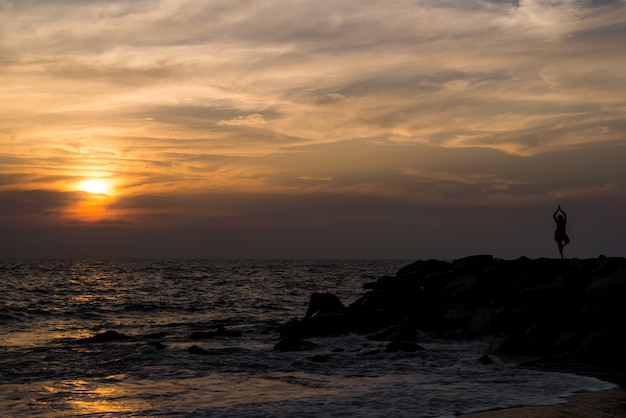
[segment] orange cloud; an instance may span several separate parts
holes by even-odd
[[[0,27],[4,36],[0,99],[0,189],[15,220],[20,212],[47,221],[90,218],[93,222],[157,223],[186,217],[227,219],[229,211],[255,217],[235,204],[215,207],[198,197],[233,193],[245,196],[364,196],[430,204],[530,204],[555,199],[564,189],[570,197],[609,195],[621,189],[626,173],[614,156],[626,142],[626,79],[623,49],[626,15],[624,2],[469,1],[465,2],[305,2],[295,7],[282,1],[250,1],[244,9],[235,2],[157,1],[149,8],[130,2],[102,2],[3,2],[0,6]],[[76,191],[76,183],[95,176],[115,181],[115,195],[97,204]]]

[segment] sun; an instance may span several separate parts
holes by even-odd
[[[80,183],[78,187],[78,190],[86,192],[93,194],[102,195],[108,195],[110,191],[108,185],[104,180],[92,179],[90,180],[86,180]]]
[[[111,219],[118,216],[112,210],[112,204],[117,199],[115,187],[117,184],[117,180],[113,178],[104,176],[100,177],[95,176],[93,177],[84,177],[71,185],[71,190],[81,193],[75,195],[74,203],[68,206],[64,211],[66,216],[72,219],[77,219],[83,222],[99,222],[107,219]]]

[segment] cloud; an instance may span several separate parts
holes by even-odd
[[[157,119],[171,128],[168,135],[180,139],[204,137],[217,145],[224,139],[205,129],[212,123],[219,127],[234,126],[263,127],[270,137],[318,142],[384,135],[435,144],[449,129],[444,122],[452,120],[464,142],[445,141],[445,146],[489,146],[509,152],[528,152],[524,138],[514,139],[515,130],[499,122],[507,115],[519,116],[515,128],[534,122],[528,115],[540,106],[558,119],[563,104],[593,103],[600,112],[617,105],[622,91],[613,87],[624,83],[619,42],[587,44],[593,35],[600,39],[615,31],[624,14],[622,2],[460,2],[385,3],[371,2],[366,5],[319,3],[282,8],[280,2],[249,1],[244,9],[235,4],[179,2],[136,3],[85,2],[70,11],[70,2],[30,2],[27,7],[12,2],[12,12],[38,23],[38,34],[29,35],[8,20],[4,22],[15,34],[8,42],[11,53],[9,78],[27,75],[47,83],[48,98],[38,98],[40,105],[56,110],[45,115],[48,120],[66,123],[61,114],[71,112],[92,124],[115,125],[117,137],[132,129],[112,120],[141,106],[144,114],[168,108],[169,114]],[[29,108],[30,90],[14,89],[3,94],[15,104],[15,112]],[[502,144],[480,139],[495,132],[510,133]],[[237,117],[218,115],[223,109],[231,109]],[[491,129],[475,128],[485,120],[491,121]],[[273,112],[272,127],[261,117]],[[46,18],[48,11],[58,19]],[[38,48],[45,39],[47,48]]]
[[[0,192],[0,225],[4,227],[24,224],[36,226],[58,222],[59,216],[69,207],[77,201],[77,193],[67,192],[60,192],[49,190],[6,190]]]
[[[499,208],[586,196],[599,201],[623,190],[624,167],[614,159],[626,142],[626,82],[623,40],[626,33],[624,1],[524,0],[301,2],[250,0],[244,2],[186,1],[25,0],[0,2],[0,27],[3,49],[0,98],[0,183],[5,213],[45,214],[46,220],[63,215],[81,198],[71,192],[74,183],[94,174],[116,180],[117,199],[107,204],[108,215],[92,222],[127,220],[132,225],[158,225],[190,218],[211,224],[211,219],[278,221],[271,214],[290,215],[265,201],[266,196],[302,212],[301,222],[318,217],[306,208],[318,197],[329,209],[317,209],[329,218],[335,210],[348,218],[348,206],[368,220],[385,215],[356,208],[359,204],[381,207],[387,198],[392,212],[400,207],[488,204]],[[252,207],[268,205],[261,218],[239,205],[236,194]],[[350,196],[350,203],[340,203],[338,195]]]
[[[221,120],[217,122],[217,126],[239,126],[256,127],[261,126],[266,124],[264,117],[260,114],[250,114],[252,115],[234,117],[227,120]]]
[[[1,202],[0,206],[4,214],[29,212],[44,213],[53,210],[57,210],[70,204],[75,198],[75,193],[65,193],[46,190],[9,190],[0,193]]]

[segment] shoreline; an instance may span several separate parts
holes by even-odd
[[[562,398],[564,402],[551,405],[522,406],[456,415],[460,418],[550,418],[573,417],[616,418],[624,416],[626,412],[626,374],[620,371],[603,367],[574,364],[563,365],[558,363],[538,364],[533,361],[519,367],[549,372],[568,373],[592,377],[617,385],[618,387],[606,390],[582,392],[575,393],[571,396]],[[506,356],[507,361],[516,360],[513,356]]]
[[[543,406],[527,406],[501,409],[458,415],[459,418],[495,418],[499,417],[510,418],[530,418],[534,417],[541,418],[582,417],[607,418],[612,417],[619,417],[623,416],[626,410],[626,388],[620,386],[619,388],[602,391],[577,393],[568,398],[564,398],[565,403]]]
[[[300,339],[344,333],[368,334],[378,341],[404,342],[407,351],[418,348],[417,331],[446,339],[487,341],[492,347],[491,352],[502,359],[508,358],[522,368],[540,371],[568,373],[596,378],[614,385],[596,386],[595,390],[612,387],[605,391],[577,392],[555,399],[558,403],[552,406],[526,406],[520,401],[519,408],[506,408],[491,412],[462,415],[470,417],[524,416],[623,416],[626,409],[626,364],[624,358],[626,343],[624,322],[626,291],[626,258],[620,257],[565,260],[521,257],[514,260],[502,260],[486,254],[465,257],[451,262],[433,259],[416,261],[398,270],[395,276],[384,276],[362,286],[368,291],[346,308],[334,294],[312,293],[306,317],[288,322],[279,329],[282,339]],[[523,411],[512,416],[510,411]]]

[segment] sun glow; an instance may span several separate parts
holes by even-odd
[[[91,177],[73,184],[73,190],[85,193],[77,196],[75,202],[66,208],[65,215],[73,219],[78,219],[85,222],[98,222],[106,219],[111,220],[118,217],[119,213],[111,209],[111,204],[115,202],[117,198],[116,193],[113,186],[116,184],[114,180],[106,177]]]
[[[105,181],[96,179],[86,180],[80,183],[78,187],[78,190],[94,194],[102,195],[106,195],[110,194],[109,186]]]

